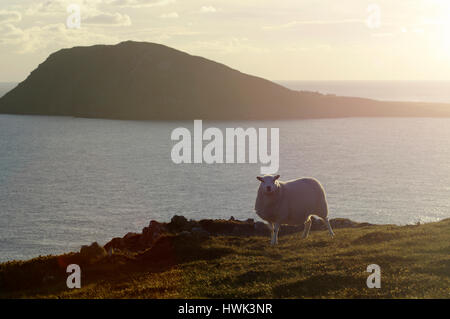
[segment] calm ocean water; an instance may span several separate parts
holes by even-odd
[[[97,241],[103,244],[113,237],[120,236],[132,231],[139,231],[153,219],[167,222],[175,213],[191,218],[228,218],[232,215],[238,219],[256,218],[253,209],[258,183],[254,176],[259,174],[260,164],[218,164],[210,165],[188,164],[176,165],[171,162],[170,153],[173,143],[170,139],[170,133],[174,128],[182,126],[192,129],[193,122],[142,122],[56,117],[0,115],[0,260],[21,259],[76,250],[82,245]],[[327,192],[331,218],[344,217],[359,221],[402,224],[434,221],[450,217],[450,119],[406,118],[349,118],[335,119],[261,122],[204,122],[203,127],[280,127],[280,179],[290,179],[305,176],[314,176],[322,182]]]

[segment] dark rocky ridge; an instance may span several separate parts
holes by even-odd
[[[115,237],[103,246],[95,242],[90,245],[81,246],[80,252],[48,257],[43,263],[50,263],[49,267],[55,271],[61,278],[66,275],[64,268],[73,263],[81,265],[85,268],[91,266],[103,266],[132,263],[139,265],[157,265],[162,268],[189,261],[214,259],[231,253],[230,249],[204,247],[203,243],[217,236],[229,236],[238,238],[247,238],[257,236],[267,237],[267,245],[269,245],[270,231],[266,223],[249,219],[243,221],[237,220],[232,217],[228,220],[220,219],[187,220],[184,216],[175,215],[169,223],[162,223],[152,220],[147,227],[144,227],[141,233],[129,233],[122,237]],[[374,225],[367,223],[359,223],[343,218],[330,219],[333,229],[346,228],[357,228]],[[295,233],[300,237],[304,226],[291,226],[283,225],[279,233],[280,237]],[[327,231],[322,221],[313,218],[311,231]],[[43,280],[49,280],[47,275],[42,274]],[[23,284],[28,285],[29,281],[25,280]]]
[[[205,219],[198,221],[192,220],[188,220],[183,216],[179,216],[175,215],[169,223],[162,223],[152,220],[148,226],[142,229],[142,233],[129,233],[122,237],[114,238],[104,246],[105,250],[111,253],[113,251],[127,251],[135,253],[143,252],[150,248],[150,250],[154,249],[159,250],[158,246],[165,245],[168,237],[172,240],[180,239],[185,242],[194,242],[206,240],[211,236],[267,236],[269,241],[270,232],[268,225],[262,222],[251,219],[244,221],[235,220],[232,216],[229,220],[215,219]],[[372,226],[368,223],[359,223],[343,218],[337,218],[329,220],[333,229]],[[283,225],[278,236],[283,236],[302,231],[305,225],[293,226]],[[313,222],[311,228],[312,231],[323,230],[327,230],[322,221],[312,218]]]
[[[159,44],[127,41],[114,45],[99,45],[59,50],[51,55],[20,84],[0,99],[0,113],[22,114],[57,115],[98,118],[145,120],[208,119],[230,119],[234,120],[257,119],[278,119],[365,116],[450,116],[450,104],[387,102],[359,98],[339,97],[309,92],[294,91],[264,79],[242,73],[226,66],[201,57],[194,56]]]

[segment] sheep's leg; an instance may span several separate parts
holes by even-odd
[[[271,223],[269,223],[270,228],[271,232],[271,243],[273,246],[274,240],[274,225]]]
[[[332,229],[328,219],[326,216],[324,219],[323,217],[323,220],[325,224],[326,225],[328,230],[331,237],[334,237],[335,235]]]
[[[311,217],[310,215],[304,225],[304,231],[302,237],[303,238],[307,238],[309,234],[312,223]]]
[[[273,228],[272,239],[271,244],[273,245],[277,244],[278,237],[278,233],[280,228],[280,224],[276,223],[274,225],[273,223]]]

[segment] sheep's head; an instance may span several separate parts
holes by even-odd
[[[257,179],[261,182],[260,187],[265,194],[272,194],[276,192],[280,186],[278,179],[281,175],[265,175],[263,176],[257,176]]]

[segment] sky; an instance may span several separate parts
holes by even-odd
[[[352,0],[96,0],[0,0],[0,82],[16,82],[24,80],[49,54],[62,48],[100,44],[114,44],[127,40],[143,41],[160,43],[186,52],[220,62],[240,71],[273,80],[450,80],[450,0],[380,0],[376,1]]]

